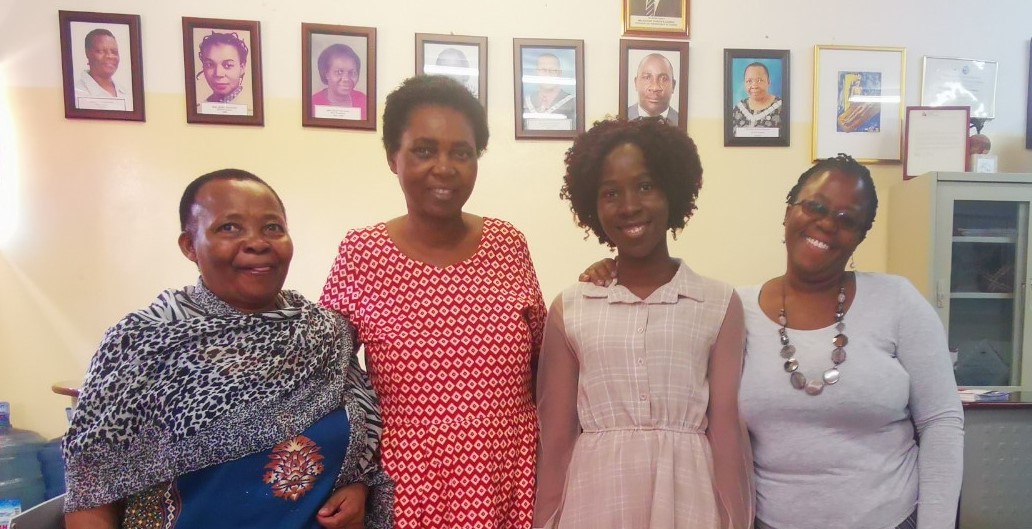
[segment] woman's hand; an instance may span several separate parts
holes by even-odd
[[[360,482],[337,489],[317,513],[316,520],[322,527],[334,529],[364,529],[364,524],[366,499],[368,494],[368,487]]]
[[[579,282],[590,282],[600,286],[608,286],[617,276],[617,261],[611,258],[606,258],[589,266],[579,277]]]

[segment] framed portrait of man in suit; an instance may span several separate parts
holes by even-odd
[[[620,44],[619,114],[621,118],[633,119],[658,116],[664,118],[669,125],[687,129],[687,96],[689,43],[621,39]]]
[[[623,21],[624,35],[686,39],[688,37],[690,0],[623,0]]]

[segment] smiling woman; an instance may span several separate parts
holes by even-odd
[[[228,169],[199,176],[185,189],[180,204],[180,247],[184,255],[199,266],[200,278],[195,286],[164,291],[151,306],[128,315],[108,331],[87,373],[64,445],[67,470],[66,527],[104,529],[142,525],[144,520],[162,519],[171,525],[201,528],[212,527],[303,528],[359,524],[380,529],[391,527],[392,484],[379,465],[380,422],[377,402],[354,355],[351,325],[337,314],[310,303],[296,292],[281,290],[294,252],[281,199],[263,180],[245,171]]]
[[[406,215],[346,234],[323,291],[321,303],[348,316],[356,324],[378,392],[382,395],[385,426],[384,462],[387,472],[397,481],[395,513],[397,529],[436,527],[498,527],[530,529],[532,511],[537,418],[531,394],[532,367],[540,344],[545,308],[524,236],[508,222],[462,211],[476,184],[479,157],[486,147],[489,135],[484,107],[462,84],[443,76],[419,76],[408,79],[386,99],[383,140],[390,170],[396,174],[405,197]]]
[[[685,133],[658,116],[631,121],[602,121],[576,140],[566,157],[567,171],[560,196],[569,199],[578,224],[618,251],[618,266],[613,284],[578,283],[557,296],[550,309],[542,348],[536,397],[541,425],[535,527],[618,529],[623,527],[725,529],[748,528],[752,520],[748,439],[739,419],[737,401],[744,336],[741,303],[730,286],[700,276],[668,252],[667,231],[677,233],[691,216],[702,181],[702,167],[695,144]]]

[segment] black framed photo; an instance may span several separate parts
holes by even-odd
[[[262,126],[264,122],[260,36],[260,26],[258,21],[235,20],[182,17],[187,122]]]
[[[487,37],[416,33],[415,40],[416,74],[437,75],[445,75],[464,85],[487,108]]]
[[[724,146],[790,146],[790,69],[789,50],[743,49],[724,49]]]
[[[513,40],[515,131],[515,138],[571,139],[584,130],[584,72],[583,41],[562,39],[523,39],[517,38]]]
[[[302,23],[302,125],[307,126],[376,130],[376,28],[365,27]]]
[[[59,11],[65,114],[66,118],[108,119],[136,121],[145,121],[140,19],[139,15],[65,11]]]
[[[687,130],[687,114],[689,45],[687,41],[673,42],[621,39],[620,44],[619,101],[621,118],[634,119],[645,117],[661,116],[671,125]]]

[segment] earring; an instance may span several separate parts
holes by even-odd
[[[855,261],[854,262],[854,258],[851,254],[849,265],[850,270],[856,270]]]

